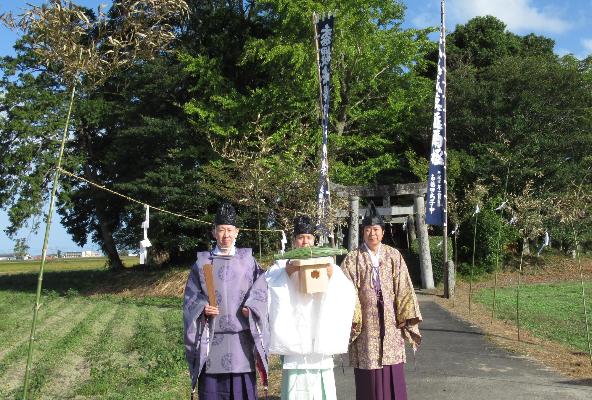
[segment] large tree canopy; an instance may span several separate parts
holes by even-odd
[[[335,41],[332,57],[332,93],[329,146],[330,177],[333,181],[346,184],[396,181],[410,177],[404,159],[414,118],[427,111],[432,88],[430,81],[415,72],[416,64],[421,64],[425,53],[434,46],[427,39],[428,31],[402,30],[403,5],[389,1],[349,1],[331,3],[270,1],[256,3],[249,14],[220,9],[211,9],[209,18],[202,18],[202,32],[219,32],[217,43],[226,43],[227,26],[240,26],[245,33],[232,35],[236,46],[232,52],[206,51],[182,56],[195,83],[192,88],[193,97],[185,107],[195,126],[204,131],[221,159],[204,178],[211,189],[250,206],[258,204],[284,227],[296,212],[314,209],[320,142],[319,85],[313,36],[312,13],[336,10]]]
[[[474,182],[479,182],[487,187],[488,197],[484,200],[492,209],[501,204],[508,180],[506,197],[522,198],[528,186],[528,196],[538,200],[541,205],[537,212],[555,239],[566,239],[567,232],[560,232],[556,199],[572,190],[574,184],[590,185],[591,177],[587,173],[592,166],[588,149],[592,148],[592,88],[586,70],[589,61],[580,61],[570,56],[560,57],[554,54],[552,40],[530,34],[522,37],[506,31],[504,23],[492,17],[477,17],[448,35],[449,50],[448,89],[448,145],[453,159],[460,161],[461,168],[452,188],[454,197],[460,201],[466,198]],[[472,211],[468,210],[461,220],[468,221]]]
[[[187,125],[183,126],[184,114],[180,105],[186,85],[182,84],[183,75],[176,60],[163,54],[154,61],[139,57],[144,52],[140,49],[127,68],[105,81],[100,75],[98,80],[85,73],[77,84],[77,97],[63,167],[86,179],[117,189],[123,189],[147,202],[158,198],[157,203],[162,204],[164,196],[140,196],[137,192],[149,190],[142,183],[153,181],[149,191],[158,193],[164,186],[150,174],[169,168],[167,158],[180,158],[167,171],[167,188],[173,187],[180,182],[173,170],[186,167],[191,171],[200,158],[183,152],[192,148],[179,139],[191,134]],[[36,36],[25,35],[16,46],[16,57],[5,57],[2,61],[3,118],[1,122],[2,138],[1,205],[8,208],[11,221],[9,232],[13,234],[32,215],[40,214],[47,198],[49,177],[53,171],[60,135],[65,123],[66,88],[63,82],[69,82],[59,70],[60,64],[38,59]],[[67,229],[78,244],[85,245],[89,234],[106,252],[113,267],[122,268],[117,249],[128,246],[139,239],[130,223],[142,211],[122,199],[78,181],[65,178],[62,182],[58,207]],[[120,28],[130,30],[129,21],[120,19],[120,9],[114,6],[109,13],[105,28],[116,33]],[[167,247],[169,253],[184,245],[181,234],[171,239],[170,235],[155,241],[157,250]],[[67,12],[85,22],[79,26],[88,26],[95,17],[91,10],[68,6]],[[167,200],[193,194],[186,187],[183,195],[170,189]],[[89,40],[98,34],[91,27],[84,37]],[[181,180],[185,183],[192,175],[185,174]],[[171,75],[175,68],[180,70]]]
[[[81,176],[151,204],[187,215],[208,219],[220,199],[232,200],[239,208],[242,226],[286,229],[297,212],[314,213],[321,137],[318,76],[313,38],[312,12],[337,12],[332,66],[329,144],[330,180],[341,184],[392,183],[425,180],[431,133],[436,47],[426,36],[434,29],[403,29],[404,9],[402,3],[382,0],[228,2],[211,0],[191,3],[191,16],[176,28],[175,53],[140,61],[91,90],[79,92],[67,146],[65,168]],[[472,207],[479,201],[492,211],[503,198],[505,175],[509,171],[508,194],[518,197],[526,191],[535,198],[530,204],[572,204],[573,184],[590,185],[592,134],[592,61],[553,55],[553,40],[532,34],[521,36],[508,32],[502,22],[492,17],[477,17],[448,34],[448,134],[451,217],[459,223],[469,222]],[[42,209],[64,119],[66,92],[50,71],[39,70],[27,36],[16,45],[17,56],[2,59],[0,206],[9,210],[11,234]],[[70,177],[63,177],[58,211],[73,239],[83,246],[88,237],[102,245],[114,266],[120,265],[117,248],[135,248],[141,237],[142,207]],[[207,246],[209,226],[165,214],[151,213],[149,236],[161,261],[191,257],[197,247]],[[540,209],[548,224],[566,219],[555,211]],[[491,212],[488,220],[499,225],[511,215]],[[241,240],[254,246],[255,235],[245,234]],[[506,237],[516,237],[510,226]],[[275,237],[266,235],[263,246]]]

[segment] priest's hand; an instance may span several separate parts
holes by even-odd
[[[242,307],[242,310],[241,310],[244,317],[247,318],[249,317],[249,312],[250,312],[248,308],[246,307]]]
[[[204,311],[205,315],[208,316],[214,316],[219,314],[219,310],[218,307],[207,305],[206,304]]]
[[[290,277],[295,273],[299,271],[299,266],[296,266],[294,265],[290,262],[289,261],[286,265],[286,269],[285,267],[287,273]]]

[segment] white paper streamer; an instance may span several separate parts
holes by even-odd
[[[459,232],[459,225],[457,224],[455,224],[455,226],[453,230],[450,234],[453,235],[457,235]]]
[[[495,211],[497,211],[501,210],[506,206],[507,202],[508,201],[504,201],[500,206],[495,209]]]
[[[284,231],[282,229],[281,234],[282,232],[281,245],[281,254],[284,254],[286,245],[287,243],[287,239]]]
[[[548,231],[545,231],[545,234],[544,245],[547,246],[550,244],[550,237]]]
[[[143,230],[143,239],[140,243],[140,264],[145,264],[147,260],[147,249],[152,246],[150,241],[147,235],[147,231],[149,227],[149,206],[145,205],[145,219],[142,223],[141,226]]]
[[[537,257],[540,256],[540,255],[545,247],[549,246],[550,242],[550,237],[548,231],[545,231],[545,235],[544,240],[537,254]]]

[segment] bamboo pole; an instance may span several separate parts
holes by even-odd
[[[458,265],[458,250],[457,241],[458,237],[459,227],[458,225],[455,226],[454,235],[454,265],[456,269]],[[455,308],[455,296],[453,296],[452,299],[452,307]]]
[[[581,263],[581,256],[578,251],[579,247],[577,232],[576,231],[573,220],[571,222],[571,226],[574,238],[575,246],[576,257],[578,262],[580,277],[581,290],[582,296],[582,301],[584,312],[586,333],[588,350],[590,364],[592,367],[592,352],[591,337],[589,323],[589,319],[587,310],[586,293],[585,289],[583,271]],[[589,167],[581,182],[576,193],[576,197],[581,195],[582,186],[586,180],[590,170]]]
[[[447,195],[448,191],[447,184],[447,163],[445,161],[443,171],[443,197],[444,201],[443,218],[443,266],[445,278],[444,287],[444,296],[447,298],[454,298],[455,292],[455,265],[448,262],[448,199]],[[446,44],[446,24],[445,1],[441,0],[441,32],[444,49]],[[443,109],[443,126],[446,127],[447,108],[446,103],[446,85],[444,85],[444,91],[443,96],[444,100]],[[443,149],[446,160],[447,154],[447,134],[445,129],[445,135],[443,143]],[[444,81],[446,80],[446,70],[444,64]],[[445,50],[444,52],[444,62],[445,64]]]
[[[578,250],[579,245],[575,228],[572,221],[572,228],[575,242],[575,246],[576,256],[578,262],[580,277],[581,288],[582,298],[582,302],[584,311],[586,334],[587,342],[590,365],[592,366],[592,350],[590,330],[589,323],[589,319],[587,310],[586,293],[585,289],[583,272],[581,260],[581,256]]]
[[[258,167],[256,170],[256,182],[257,204],[257,208],[258,236],[259,257],[261,260],[262,254],[262,244],[261,229],[260,208],[260,201],[261,203],[259,188],[259,176]]]
[[[522,340],[521,339],[520,334],[520,317],[519,308],[520,292],[521,282],[522,268],[523,262],[524,248],[523,246],[521,253],[519,268],[518,277],[516,296],[516,315],[517,331],[518,341]]]
[[[58,184],[62,159],[64,151],[74,99],[76,89],[76,85],[72,83],[69,106],[65,125],[63,133],[58,157],[54,174],[52,192],[51,190],[49,208],[46,220],[46,226],[43,244],[41,262],[39,270],[36,294],[35,305],[33,311],[33,318],[31,326],[31,330],[28,347],[26,368],[24,377],[23,390],[23,400],[27,400],[28,394],[28,386],[30,378],[32,358],[33,344],[35,337],[37,319],[39,310],[41,306],[40,301],[45,263],[47,252],[49,236]]]
[[[443,268],[445,272],[446,276],[446,298],[454,298],[455,284],[453,280],[454,278],[454,271],[450,267],[448,260],[448,240],[447,217],[447,208],[446,189],[444,193],[445,204],[444,209],[443,237]],[[444,187],[446,187],[446,167],[444,167]]]
[[[475,216],[474,237],[473,244],[472,263],[470,272],[469,291],[469,313],[471,312],[472,298],[472,289],[473,273],[475,265],[476,242],[477,225],[478,221],[478,212],[475,212]]]
[[[455,228],[454,237],[454,258],[455,266],[458,266],[458,248],[457,244],[458,238],[458,233],[459,227],[458,224]]]
[[[494,284],[493,293],[492,308],[492,312],[490,324],[492,324],[495,317],[496,297],[496,292],[498,281],[498,276],[497,269],[498,267],[497,263],[497,259],[496,261],[496,270],[494,274]],[[499,256],[499,249],[498,251],[498,258]]]
[[[498,227],[498,234],[496,250],[496,267],[494,273],[494,286],[493,290],[492,311],[491,319],[490,323],[492,324],[495,317],[496,303],[496,295],[498,279],[499,262],[499,258],[501,250],[501,223]],[[507,201],[507,190],[509,174],[509,163],[507,169],[504,190],[504,195],[502,200],[502,204]],[[500,213],[504,210],[502,209]]]

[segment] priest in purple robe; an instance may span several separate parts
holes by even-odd
[[[192,382],[192,399],[197,388],[199,400],[228,399],[241,399],[256,400],[256,369],[261,373],[265,386],[267,379],[269,328],[267,310],[267,287],[262,268],[258,265],[249,248],[235,248],[235,241],[239,230],[236,226],[236,211],[231,205],[224,202],[217,211],[213,233],[218,245],[211,251],[199,252],[190,273],[184,293],[184,331],[185,351]],[[208,287],[204,265],[212,265],[212,279]],[[209,304],[209,293],[215,294],[216,305]]]

